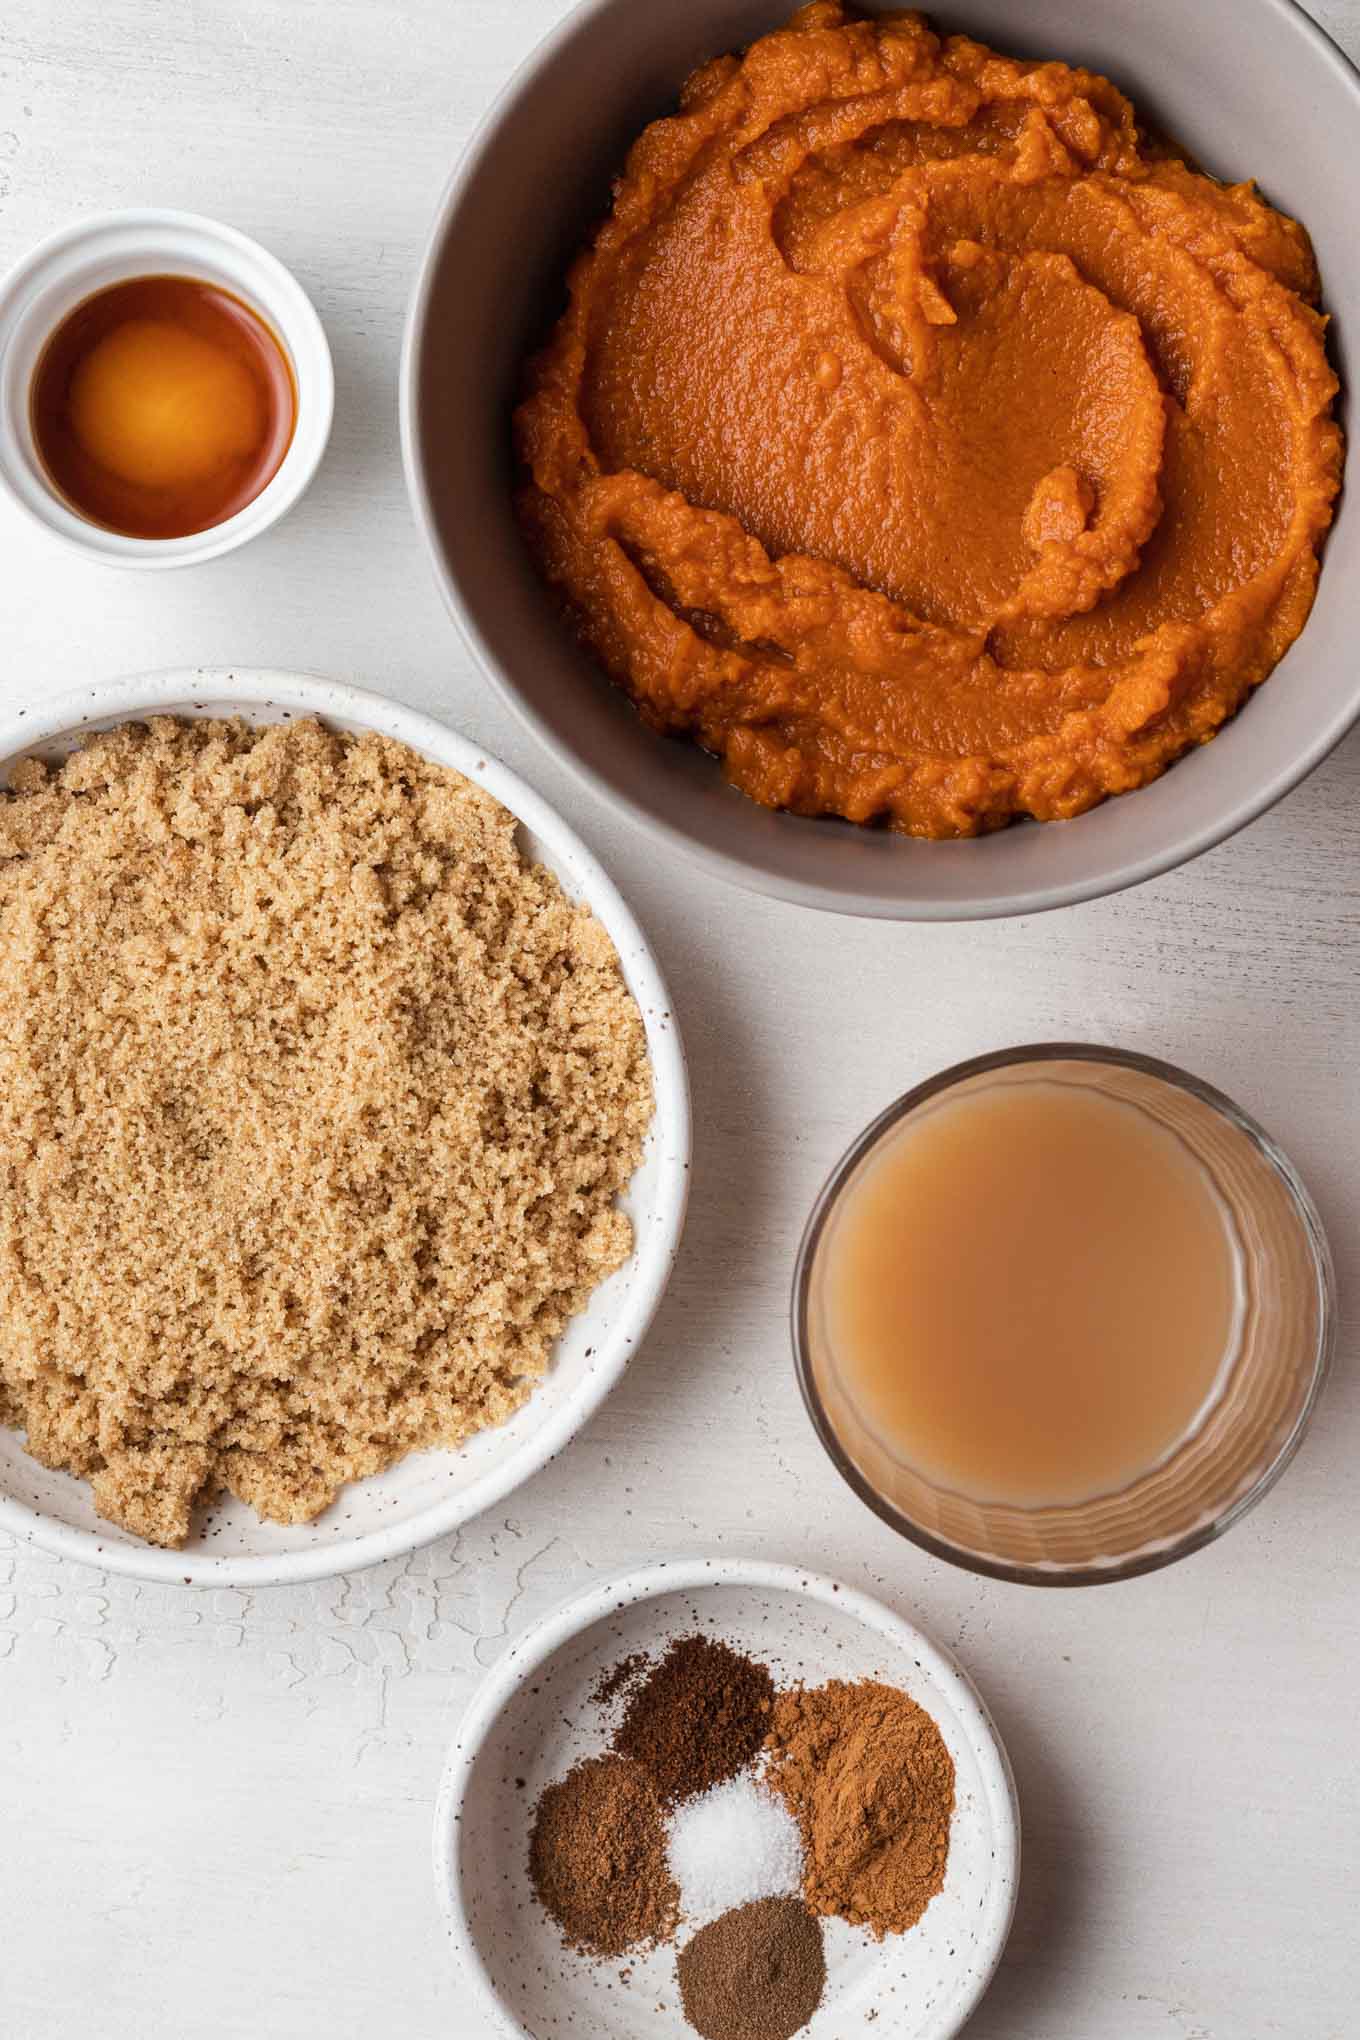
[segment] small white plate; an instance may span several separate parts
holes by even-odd
[[[0,1425],[0,1527],[69,1558],[140,1579],[210,1586],[295,1582],[353,1571],[430,1542],[505,1497],[564,1447],[615,1384],[660,1302],[678,1248],[689,1186],[690,1116],[686,1066],[669,996],[645,936],[608,876],[566,824],[531,788],[480,748],[431,718],[348,685],[299,674],[248,669],[177,669],[103,684],[7,719],[0,727],[0,786],[21,757],[68,755],[92,731],[155,713],[197,717],[238,715],[255,724],[314,714],[342,731],[376,730],[482,785],[520,819],[522,850],[555,874],[570,897],[586,901],[609,933],[645,1023],[656,1107],[640,1165],[622,1201],[636,1232],[630,1260],[602,1285],[560,1338],[549,1374],[509,1422],[479,1434],[458,1450],[413,1454],[374,1478],[350,1485],[315,1522],[289,1526],[266,1523],[234,1497],[215,1502],[181,1550],[161,1550],[99,1519],[86,1482],[44,1468],[24,1451],[20,1434]]]
[[[434,1820],[434,1875],[451,1943],[465,1973],[502,2032],[534,2040],[574,2033],[596,2040],[693,2039],[679,2005],[673,1947],[597,1964],[570,1951],[531,1892],[526,1866],[533,1808],[542,1789],[608,1741],[593,1691],[606,1670],[633,1652],[656,1653],[677,1637],[702,1631],[769,1666],[779,1685],[874,1677],[904,1690],[935,1718],[956,1766],[956,1797],[945,1886],[910,1933],[879,1941],[837,1920],[823,1923],[828,1983],[807,2040],[844,2040],[873,2017],[893,2040],[947,2040],[964,2026],[990,1981],[1010,1931],[1019,1867],[1019,1822],[1012,1775],[996,1731],[971,1682],[947,1654],[885,1606],[830,1580],[768,1563],[686,1559],[628,1574],[567,1603],[532,1628],[498,1661],[473,1697],[446,1764]]]
[[[199,215],[161,209],[142,208],[78,219],[29,250],[0,281],[0,484],[26,514],[69,548],[114,567],[148,569],[179,568],[223,556],[271,527],[297,503],[314,478],[328,443],[334,407],[333,366],[323,326],[303,288],[278,259],[237,229]],[[280,466],[257,496],[232,515],[204,530],[173,538],[139,538],[104,528],[79,514],[52,485],[38,454],[28,411],[33,378],[47,342],[68,315],[89,297],[131,277],[185,274],[215,284],[247,302],[271,327],[291,363],[298,407],[291,440]]]

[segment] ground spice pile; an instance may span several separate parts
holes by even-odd
[[[769,1671],[718,1640],[697,1635],[678,1639],[630,1697],[614,1738],[613,1749],[646,1767],[664,1804],[670,1805],[731,1778],[755,1757],[769,1729],[774,1687]]]
[[[935,1721],[902,1691],[871,1679],[776,1692],[769,1670],[714,1637],[678,1638],[653,1665],[636,1652],[598,1676],[589,1701],[602,1711],[626,1694],[610,1752],[584,1761],[541,1795],[529,1847],[532,1889],[572,1946],[605,1958],[673,1939],[682,1926],[704,1922],[677,1950],[676,1978],[685,2018],[704,2040],[789,2040],[813,2018],[827,1984],[820,1917],[836,1916],[879,1937],[909,1930],[944,1884],[955,1790],[954,1764]]]
[[[514,819],[482,790],[383,737],[332,734],[313,721],[265,728],[164,718],[97,736],[60,768],[22,762],[0,804],[0,1419],[23,1427],[36,1458],[88,1477],[102,1514],[159,1544],[182,1542],[197,1497],[225,1487],[278,1522],[312,1518],[342,1487],[418,1447],[456,1444],[524,1401],[567,1320],[630,1251],[631,1228],[614,1201],[637,1165],[652,1103],[644,1030],[605,930],[516,848]]]
[[[651,1781],[642,1767],[616,1756],[603,1756],[578,1763],[561,1781],[548,1787],[538,1801],[530,1845],[530,1879],[539,1901],[559,1925],[567,1942],[585,1953],[607,1958],[670,1938],[677,1922],[679,1892],[667,1869],[662,1809]]]
[[[677,1956],[677,1973],[685,2017],[704,2040],[789,2040],[810,2020],[821,1999],[826,1973],[820,1926],[798,1899],[775,1897],[731,1909],[694,1936]]]
[[[944,1884],[954,1797],[954,1764],[934,1719],[904,1693],[882,1683],[832,1681],[823,1687],[782,1692],[775,1702],[768,1741],[770,1784],[781,1793],[799,1822],[805,1850],[804,1898],[814,1913],[839,1916],[880,1936],[908,1931]]]
[[[613,1703],[623,1691],[636,1681],[647,1665],[646,1653],[635,1652],[628,1655],[601,1673],[590,1695],[593,1705],[606,1707]]]

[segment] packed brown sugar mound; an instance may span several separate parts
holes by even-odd
[[[1150,141],[1135,107],[1106,79],[1062,62],[1020,63],[906,13],[871,19],[820,0],[738,56],[721,56],[688,79],[678,112],[639,137],[617,182],[612,212],[570,274],[568,308],[530,372],[517,421],[521,516],[532,549],[586,644],[655,730],[687,735],[721,758],[731,782],[763,806],[877,823],[924,838],[974,836],[1023,815],[1060,820],[1148,782],[1217,731],[1280,660],[1307,620],[1342,462],[1316,267],[1304,227],[1273,210],[1250,184],[1222,186]],[[1267,128],[1245,162],[1269,189],[1274,170]]]
[[[532,1390],[566,1321],[631,1250],[631,1226],[614,1201],[637,1165],[652,1103],[644,1029],[604,929],[516,850],[513,816],[461,777],[378,735],[338,736],[311,722],[268,727],[160,719],[98,735],[60,768],[22,763],[0,800],[0,1416],[23,1428],[38,1460],[88,1477],[103,1515],[158,1544],[182,1542],[196,1501],[225,1487],[277,1522],[310,1519],[350,1482],[421,1446],[452,1446],[510,1414]]]

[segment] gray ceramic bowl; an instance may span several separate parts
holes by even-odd
[[[958,919],[1034,912],[1118,890],[1190,859],[1264,812],[1326,755],[1360,712],[1360,502],[1342,499],[1310,624],[1272,679],[1213,743],[1183,760],[1157,783],[1066,824],[1022,825],[981,840],[931,845],[848,825],[767,813],[727,787],[716,764],[688,744],[657,740],[564,631],[523,550],[510,507],[509,413],[523,357],[559,309],[566,263],[608,203],[610,180],[642,125],[674,106],[680,82],[696,62],[749,41],[793,12],[789,0],[587,0],[536,52],[491,111],[443,197],[410,312],[402,371],[402,436],[411,497],[451,611],[487,674],[544,741],[608,801],[717,875],[805,905],[893,919]],[[1229,180],[1255,175],[1269,199],[1308,224],[1317,250],[1343,379],[1360,329],[1360,250],[1350,167],[1360,124],[1360,74],[1291,0],[1074,0],[940,0],[939,19],[1012,52],[1077,60],[1111,75],[1163,131],[1177,136],[1206,168]]]

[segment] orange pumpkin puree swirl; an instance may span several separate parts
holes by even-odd
[[[536,557],[595,655],[656,730],[686,733],[721,758],[732,782],[763,805],[948,838],[994,829],[1018,815],[1062,819],[1151,780],[1191,746],[1208,740],[1278,662],[1308,618],[1343,455],[1308,236],[1246,185],[1223,186],[1147,140],[1127,99],[1106,79],[1064,64],[1015,62],[961,36],[940,40],[916,14],[862,20],[823,0],[737,57],[721,57],[689,78],[678,115],[650,126],[632,149],[609,217],[571,273],[569,307],[535,363],[516,419],[521,517]]]

